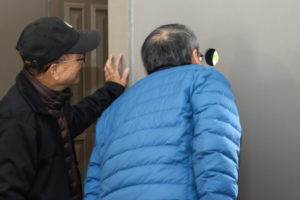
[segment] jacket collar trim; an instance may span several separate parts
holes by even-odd
[[[49,115],[48,110],[47,112],[46,106],[42,101],[37,92],[31,84],[22,73],[21,71],[17,76],[16,81],[16,85],[22,96],[23,96],[25,100],[30,106],[34,111],[39,113]]]

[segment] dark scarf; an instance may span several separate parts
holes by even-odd
[[[77,166],[75,162],[75,157],[73,153],[73,147],[68,126],[66,118],[63,112],[63,107],[66,100],[72,96],[70,89],[66,89],[60,92],[51,90],[36,79],[26,70],[23,70],[22,73],[29,81],[36,90],[39,95],[46,106],[48,113],[56,118],[58,122],[61,131],[61,135],[64,145],[64,150],[66,166],[68,171],[72,200],[81,200],[82,196],[81,184]]]

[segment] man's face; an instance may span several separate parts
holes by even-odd
[[[60,58],[58,64],[58,71],[60,74],[61,79],[60,80],[62,85],[64,85],[67,87],[77,84],[80,82],[80,72],[84,62],[85,55],[83,54],[67,54],[69,55],[65,55]]]

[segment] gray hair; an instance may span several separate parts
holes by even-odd
[[[142,59],[145,67],[148,73],[151,73],[159,69],[183,65],[191,64],[191,59],[192,53],[194,49],[198,50],[199,47],[196,36],[194,34],[190,29],[183,25],[179,24],[168,24],[159,27],[149,34],[145,40],[142,46],[141,51]]]

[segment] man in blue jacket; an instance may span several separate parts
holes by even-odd
[[[160,27],[153,31],[145,40],[141,50],[142,58],[149,75],[132,86],[104,112],[96,127],[96,143],[91,157],[85,184],[85,200],[99,199],[104,200],[170,200],[236,200],[238,192],[238,163],[240,148],[241,127],[234,95],[228,82],[223,75],[213,68],[202,66],[196,37],[186,26],[178,24],[168,24]]]

